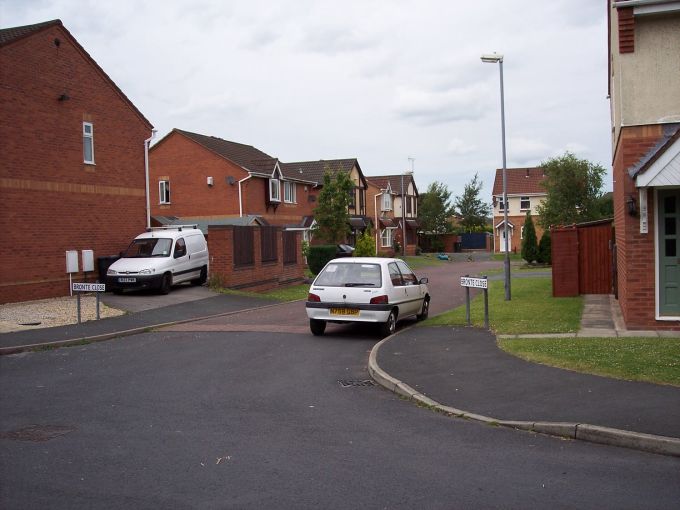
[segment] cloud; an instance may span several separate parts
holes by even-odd
[[[351,53],[371,49],[377,45],[378,41],[372,37],[366,34],[360,34],[353,30],[342,27],[315,27],[309,31],[305,32],[300,41],[299,46],[302,50],[314,53],[318,53],[328,55],[335,55],[345,53]]]
[[[431,91],[406,88],[397,88],[394,110],[401,119],[408,121],[413,121],[423,125],[429,125],[468,120],[478,120],[484,115],[484,104],[483,95],[478,87],[473,87],[454,89],[447,91]]]
[[[508,158],[520,165],[543,159],[547,156],[552,153],[551,147],[547,144],[539,140],[522,137],[513,137],[508,139],[507,148]]]
[[[466,142],[459,138],[455,138],[450,141],[446,147],[446,153],[453,155],[464,155],[472,153],[478,150],[477,146]]]

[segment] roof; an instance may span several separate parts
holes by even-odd
[[[224,226],[249,226],[254,225],[265,226],[269,224],[262,218],[256,215],[248,215],[241,217],[189,217],[181,218],[173,216],[152,216],[153,220],[164,226],[194,224],[196,224],[201,231],[207,235],[209,225]]]
[[[547,194],[546,190],[541,184],[545,179],[545,175],[543,169],[539,167],[534,167],[530,168],[506,168],[507,184],[507,195],[534,194]],[[502,169],[497,169],[495,176],[492,195],[499,196],[503,194],[503,186]]]
[[[76,39],[64,26],[60,19],[48,21],[36,24],[23,26],[0,29],[0,48],[7,46],[22,39],[52,27],[59,27],[70,40],[77,50],[92,64],[96,71],[100,73],[103,78],[114,90],[131,108],[150,129],[154,127],[149,121],[126,95],[122,91],[108,75],[79,43]]]
[[[662,138],[634,165],[627,170],[631,178],[635,179],[638,175],[643,173],[680,137],[680,123],[671,123],[673,124],[664,125]]]
[[[350,159],[342,159],[328,160],[308,161],[288,163],[281,163],[281,169],[284,177],[292,179],[301,179],[321,183],[323,182],[323,178],[326,171],[330,171],[333,176],[339,172],[349,173],[354,166],[359,166],[356,158]]]
[[[182,130],[175,128],[171,132],[176,132],[196,142],[217,155],[229,160],[238,165],[251,172],[271,174],[273,172],[277,159],[252,146],[225,140],[221,138],[199,134]]]
[[[417,188],[412,174],[395,174],[397,175],[374,176],[366,176],[367,181],[383,190],[387,189],[388,183],[393,193],[399,195],[401,194],[402,176],[403,180],[404,189],[407,189],[409,181],[412,182],[417,197],[418,193]]]

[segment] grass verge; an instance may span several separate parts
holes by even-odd
[[[301,284],[278,288],[263,292],[242,291],[227,289],[217,289],[219,293],[227,294],[251,297],[255,297],[275,300],[285,302],[298,300],[307,298],[309,289],[309,284]]]
[[[621,379],[680,386],[680,338],[651,338],[631,337],[629,338],[559,338],[533,339],[499,339],[499,346],[507,352],[529,361],[567,369]]]
[[[512,301],[504,301],[504,281],[490,281],[488,290],[490,326],[497,334],[567,333],[578,331],[583,305],[583,297],[563,298],[552,298],[552,283],[550,278],[512,279]],[[427,326],[450,325],[466,325],[465,312],[465,305],[431,318],[422,323]],[[484,313],[483,293],[480,291],[471,302],[471,316],[473,325],[483,327]]]
[[[449,264],[452,262],[448,260],[441,260],[436,258],[436,254],[428,254],[430,253],[417,256],[410,256],[402,257],[398,255],[395,257],[403,259],[411,269],[416,270],[427,267],[437,266]]]

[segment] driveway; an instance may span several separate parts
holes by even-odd
[[[215,296],[218,294],[206,286],[195,286],[183,284],[174,286],[169,294],[165,295],[161,295],[152,291],[146,291],[128,292],[118,295],[111,293],[102,294],[102,302],[108,306],[114,308],[128,312],[136,312],[155,309],[159,308],[203,299]]]

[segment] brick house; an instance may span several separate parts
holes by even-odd
[[[313,214],[326,169],[332,172],[347,172],[356,185],[349,211],[353,229],[365,229],[365,179],[356,159],[285,163],[252,146],[229,141],[220,138],[174,129],[150,149],[151,210],[155,223],[197,223],[201,225],[238,225],[255,223],[283,227],[288,230],[300,230],[305,240],[311,241],[310,233],[313,226]]]
[[[146,228],[145,153],[152,134],[152,125],[124,94],[63,25],[59,19],[43,23],[0,30],[0,145],[0,198],[3,204],[0,227],[5,234],[1,247],[0,298],[1,303],[68,295],[70,278],[66,272],[65,251],[93,250],[95,258],[115,254],[126,247],[132,238]],[[81,281],[85,275],[79,273],[72,276]]]
[[[617,294],[623,317],[629,329],[680,330],[680,87],[677,82],[680,65],[680,10],[677,4],[659,1],[635,2],[609,1],[608,5],[610,69],[609,86],[612,126],[614,215],[616,242]]]
[[[415,255],[418,240],[417,231],[419,226],[418,219],[418,191],[412,173],[402,175],[372,176],[367,177],[368,184],[367,203],[367,213],[372,222],[376,227],[374,233],[376,240],[376,253],[387,256],[395,256],[395,244],[403,247],[404,230],[406,234],[406,255]]]
[[[507,180],[509,251],[519,253],[521,250],[521,244],[523,237],[523,230],[527,212],[531,211],[532,219],[534,223],[538,241],[542,237],[543,230],[538,224],[539,217],[535,208],[546,199],[547,195],[546,191],[541,184],[545,178],[543,169],[534,167],[532,168],[506,168],[506,174]],[[502,169],[497,169],[495,176],[492,193],[494,238],[494,251],[498,253],[505,252],[504,227],[505,223],[504,217],[503,186]]]

